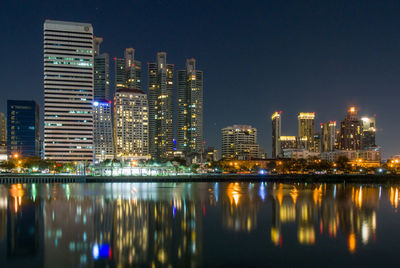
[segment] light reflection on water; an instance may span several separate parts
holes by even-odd
[[[373,252],[385,252],[387,260],[398,256],[389,254],[398,245],[385,242],[400,238],[398,230],[399,186],[327,184],[237,183],[220,183],[123,183],[89,184],[28,184],[0,185],[0,258],[4,263],[15,266],[73,267],[82,266],[185,266],[219,266],[223,265],[258,266],[268,263],[274,265],[318,266],[318,260],[331,260],[328,265],[372,264]],[[297,256],[292,259],[284,256]],[[380,223],[384,228],[379,229]]]

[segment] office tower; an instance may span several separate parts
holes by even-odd
[[[177,134],[178,150],[183,152],[186,154],[201,154],[203,150],[203,72],[196,69],[196,60],[192,58],[186,60],[186,69],[177,71],[178,79],[178,99]]]
[[[30,157],[35,156],[39,156],[40,147],[39,136],[39,108],[35,101],[11,100],[7,100],[7,153],[9,158]]]
[[[330,121],[326,123],[321,123],[321,152],[328,152],[333,151],[335,150],[336,134],[336,121]]]
[[[340,132],[340,150],[361,150],[361,140],[362,124],[357,115],[357,109],[354,107],[350,107],[347,114],[345,118],[341,123]]]
[[[100,45],[103,41],[103,38],[99,37],[95,37],[94,40],[94,99],[98,99],[100,100],[104,99],[109,100],[109,96],[110,92],[109,87],[110,82],[109,79],[109,54],[105,53],[100,54]]]
[[[376,147],[375,137],[376,129],[375,121],[375,117],[362,117],[361,120],[362,124],[362,128],[361,145],[363,150],[367,150],[367,149],[372,147]]]
[[[94,152],[95,162],[101,162],[107,159],[113,160],[114,157],[113,140],[113,134],[112,105],[111,101],[107,100],[95,100],[93,103],[93,111],[94,133]]]
[[[5,116],[4,113],[0,112],[0,156],[1,154],[0,160],[6,160],[1,156],[6,156],[7,154],[7,121]]]
[[[297,140],[296,136],[280,136],[279,140],[280,148],[280,152],[283,152],[284,149],[296,149],[297,147]]]
[[[94,85],[93,84],[94,77],[93,64],[93,29],[91,25],[86,23],[69,22],[46,20],[44,24],[44,120],[44,143],[46,159],[57,161],[93,161],[93,121],[92,106]]]
[[[232,159],[247,160],[254,159],[259,157],[259,146],[257,143],[257,129],[249,125],[232,125],[234,126],[229,126],[222,129],[222,159]]]
[[[314,151],[314,127],[315,113],[300,113],[298,116],[298,133],[299,141],[298,145],[300,149],[306,149],[312,151]]]
[[[114,145],[116,157],[126,160],[146,159],[149,158],[148,141],[148,133],[149,125],[147,96],[143,91],[134,89],[120,89],[115,92],[114,99]]]
[[[312,151],[315,152],[321,152],[321,134],[319,133],[314,133],[313,140],[313,144]]]
[[[275,112],[272,116],[271,118],[272,122],[272,158],[277,158],[281,156],[281,148],[280,144],[281,130],[281,112]]]
[[[116,90],[121,89],[130,89],[141,90],[141,70],[142,66],[140,61],[135,60],[135,48],[126,48],[124,54],[124,58],[114,58],[115,62],[115,80]]]
[[[174,88],[173,81],[174,64],[167,64],[167,54],[164,52],[159,52],[157,55],[156,63],[148,63],[148,83],[149,117],[149,143],[151,156],[154,158],[170,158],[173,153],[173,112],[174,108],[173,104],[174,100],[173,95]]]

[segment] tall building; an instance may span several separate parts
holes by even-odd
[[[5,113],[0,112],[0,160],[6,160],[7,150],[7,120],[4,114]]]
[[[124,54],[124,58],[114,58],[115,62],[115,80],[116,90],[121,89],[130,89],[141,90],[141,72],[142,66],[140,61],[135,60],[135,48],[126,48]]]
[[[297,147],[297,140],[296,136],[280,136],[279,140],[280,146],[280,152],[283,152],[284,149],[296,149]],[[282,157],[282,155],[279,156]]]
[[[153,158],[168,158],[172,156],[174,144],[173,137],[173,121],[174,103],[173,93],[174,89],[173,78],[174,64],[167,64],[167,54],[164,52],[159,52],[157,55],[156,63],[148,63],[148,84],[149,118],[149,137],[150,153]]]
[[[335,150],[336,132],[336,121],[330,121],[326,123],[321,123],[321,152],[329,152]]]
[[[134,89],[120,89],[115,92],[114,99],[114,145],[116,157],[126,160],[146,159],[149,158],[149,149],[148,135],[149,125],[147,96],[143,91]]]
[[[94,99],[100,99],[98,100],[104,99],[109,100],[110,96],[110,91],[109,87],[110,83],[109,78],[109,54],[105,53],[100,54],[100,45],[103,41],[103,38],[99,37],[95,37],[94,40]]]
[[[39,136],[39,108],[35,101],[11,100],[7,100],[7,153],[9,158],[16,157],[26,157],[39,156],[40,147]]]
[[[300,141],[298,145],[300,149],[306,149],[310,151],[314,151],[314,134],[315,128],[314,123],[315,117],[315,113],[300,113],[298,116],[298,136]]]
[[[259,146],[257,142],[257,129],[249,125],[232,125],[234,126],[229,126],[222,129],[222,158],[225,159],[251,160],[252,159],[259,158]]]
[[[110,100],[95,100],[93,103],[93,110],[94,132],[94,154],[95,162],[101,162],[107,159],[111,160],[114,158],[113,129],[112,108],[112,104]]]
[[[177,136],[178,150],[183,152],[186,154],[201,154],[203,150],[203,72],[196,69],[196,60],[192,58],[186,60],[186,69],[177,71],[178,79],[178,97]]]
[[[56,161],[93,161],[93,120],[92,107],[94,86],[93,51],[93,29],[91,24],[83,23],[58,21],[46,20],[44,24],[44,120],[44,136],[45,158]]]
[[[375,137],[376,131],[375,117],[363,117],[361,118],[362,126],[362,132],[361,141],[362,149],[365,150],[372,147],[376,147]]]
[[[272,116],[271,118],[272,122],[272,158],[276,158],[280,157],[282,152],[281,149],[280,143],[281,131],[281,112],[275,112]]]
[[[357,110],[355,107],[350,107],[347,114],[345,118],[341,123],[340,130],[340,150],[361,150],[361,142],[362,124],[360,120],[358,119]]]

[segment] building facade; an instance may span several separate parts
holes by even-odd
[[[114,99],[114,142],[115,154],[117,158],[125,160],[130,160],[145,159],[149,158],[149,144],[148,139],[149,129],[148,106],[147,96],[143,91],[134,89],[120,89],[115,92]]]
[[[203,72],[196,69],[196,60],[192,58],[186,60],[186,69],[177,71],[178,79],[178,104],[177,127],[177,149],[185,154],[201,154],[203,151]]]
[[[375,121],[376,123],[375,117],[362,117],[361,120],[362,124],[362,128],[361,145],[363,150],[365,150],[369,148],[376,147],[376,143],[375,139],[376,135],[376,126]]]
[[[321,152],[326,152],[333,151],[335,148],[336,134],[336,121],[330,121],[326,123],[321,123]]]
[[[3,114],[5,113],[0,112],[0,160],[6,160],[7,156],[7,120],[5,115]]]
[[[110,88],[109,59],[109,53],[104,53],[100,54],[100,44],[103,42],[103,38],[99,37],[95,37],[94,40],[94,99],[98,99],[100,100],[104,99],[109,100],[110,96]]]
[[[115,80],[116,90],[121,89],[129,89],[142,90],[142,85],[141,78],[142,66],[141,62],[135,59],[135,48],[126,48],[124,54],[124,58],[114,58],[115,64]]]
[[[354,107],[350,107],[347,114],[345,118],[341,123],[340,130],[340,150],[361,150],[361,146],[362,124],[358,117],[357,113],[357,109]]]
[[[222,129],[222,159],[231,159],[248,160],[255,159],[259,158],[259,146],[257,142],[257,129],[251,126],[247,125],[232,125],[234,126],[229,126]]]
[[[92,107],[94,86],[93,51],[93,29],[92,24],[46,20],[44,24],[44,121],[44,141],[45,159],[59,161],[93,161],[93,120]]]
[[[39,156],[40,149],[39,132],[39,108],[35,101],[11,100],[7,100],[7,152],[8,158],[15,158]]]
[[[314,143],[315,121],[315,113],[300,113],[298,116],[298,135],[300,141],[302,141],[298,143],[299,149],[306,149],[310,151],[314,151]]]
[[[107,159],[111,160],[114,158],[114,154],[113,131],[112,106],[112,102],[109,100],[99,100],[101,99],[93,101],[93,110],[94,132],[94,157],[95,162],[101,162]]]
[[[156,63],[148,63],[148,90],[149,112],[149,143],[150,153],[152,157],[157,159],[162,158],[169,158],[173,156],[174,140],[173,142],[174,128],[173,120],[174,108],[174,99],[173,95],[174,91],[174,84],[173,80],[174,64],[167,64],[167,54],[164,52],[159,52],[157,55]]]
[[[282,153],[284,149],[296,149],[297,147],[297,137],[295,136],[280,136],[279,140],[280,146],[280,153],[279,157],[282,157],[283,155]]]
[[[271,116],[272,124],[272,158],[276,158],[280,157],[282,152],[281,149],[280,143],[281,131],[281,112],[276,112]]]

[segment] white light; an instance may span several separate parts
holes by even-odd
[[[99,104],[99,102],[95,101],[94,103],[93,101],[93,106],[97,107]]]
[[[93,259],[97,260],[99,256],[99,248],[98,244],[94,244],[93,247],[92,251]]]

